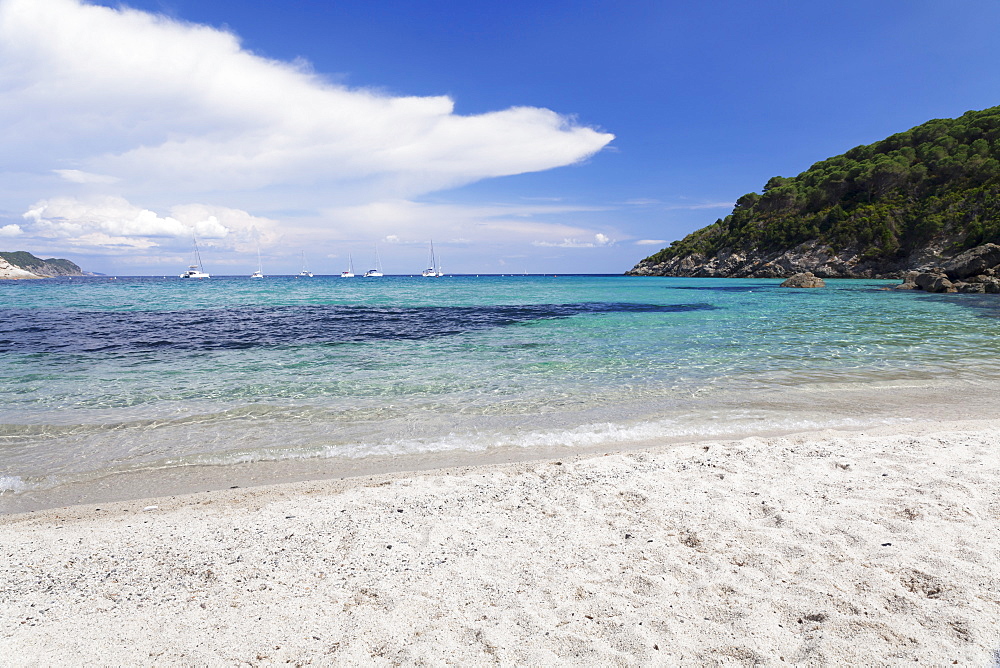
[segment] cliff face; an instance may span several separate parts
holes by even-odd
[[[969,249],[989,243],[1000,243],[1000,107],[966,113],[957,119],[937,119],[867,146],[857,146],[840,155],[819,162],[795,177],[771,177],[760,192],[748,193],[738,198],[731,214],[673,243],[637,264],[628,275],[759,277],[786,277],[799,272],[811,272],[820,277],[898,277],[907,272],[934,266]]]
[[[1,256],[0,257],[0,279],[25,279],[40,278],[40,277],[32,273],[12,265]]]
[[[0,252],[0,278],[39,278],[63,276],[81,276],[85,275],[81,268],[69,260],[52,258],[43,260],[25,251],[18,251],[14,252]]]

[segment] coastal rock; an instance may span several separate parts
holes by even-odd
[[[41,277],[11,264],[0,256],[0,279],[32,279],[39,278]]]
[[[983,273],[1000,265],[1000,245],[989,243],[968,250],[956,256],[941,266],[949,278],[953,280],[966,278]]]
[[[969,250],[958,255],[938,266],[919,271],[906,272],[902,277],[904,282],[892,288],[898,290],[919,289],[934,293],[1000,293],[1000,245],[989,243]]]
[[[921,273],[916,271],[909,272],[906,272],[903,277],[903,283],[893,287],[896,290],[915,290],[920,288],[915,281],[916,277]]]
[[[712,258],[698,252],[675,257],[662,262],[641,261],[625,274],[633,276],[666,276],[744,278],[786,278],[797,273],[810,272],[819,278],[898,278],[906,271],[926,268],[940,264],[943,259],[936,248],[923,248],[911,255],[889,263],[869,259],[858,248],[852,247],[835,250],[827,244],[814,240],[783,251],[758,251],[742,252],[725,248]]]
[[[944,293],[957,292],[957,288],[942,271],[938,271],[921,273],[915,277],[914,282],[919,288],[927,292],[936,293]]]
[[[929,285],[936,279],[942,276],[942,274],[928,271],[929,272],[918,272],[912,276],[912,281],[915,285],[917,289],[926,290]]]
[[[812,272],[803,272],[795,274],[783,282],[779,287],[798,288],[820,288],[826,285],[822,278],[816,277]]]

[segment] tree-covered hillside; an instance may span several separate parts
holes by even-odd
[[[642,262],[653,264],[696,253],[712,258],[723,250],[766,252],[790,248],[810,240],[829,245],[834,253],[844,248],[857,248],[862,259],[886,262],[906,255],[936,239],[949,239],[954,253],[986,242],[1000,242],[1000,106],[968,113],[956,119],[936,119],[871,145],[855,147],[842,155],[818,162],[806,171],[792,178],[772,177],[761,192],[740,196],[731,215],[691,234]]]

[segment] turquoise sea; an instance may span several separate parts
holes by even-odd
[[[82,278],[0,282],[0,513],[79,501],[92,501],[392,469],[408,469],[639,445],[878,425],[990,414],[1000,382],[1000,300],[994,295],[934,295],[884,290],[895,282],[831,280],[823,290],[781,289],[778,281],[547,275],[353,278],[226,277],[190,282],[176,278]]]

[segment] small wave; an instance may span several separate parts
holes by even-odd
[[[852,429],[909,422],[908,418],[857,419],[853,418],[823,419],[770,419],[761,415],[745,414],[686,424],[679,419],[662,419],[631,424],[595,423],[572,428],[537,430],[514,434],[490,432],[451,433],[441,437],[415,438],[298,448],[274,448],[194,455],[160,461],[148,468],[165,469],[189,466],[230,466],[260,462],[305,459],[359,459],[436,454],[444,454],[449,452],[480,453],[498,449],[539,450],[562,448],[582,450],[659,442],[672,442],[718,438],[740,438],[759,435],[802,432],[842,428]]]
[[[8,494],[9,493],[18,494],[35,487],[26,482],[21,478],[17,476],[0,476],[0,495]]]
[[[685,424],[677,419],[663,419],[628,425],[608,422],[584,425],[569,429],[534,431],[514,436],[494,434],[449,434],[446,438],[407,440],[357,450],[349,454],[338,448],[332,448],[325,452],[327,456],[358,458],[373,455],[393,455],[417,453],[437,453],[451,450],[484,451],[492,448],[543,449],[554,447],[589,448],[610,445],[642,443],[653,441],[749,436],[768,433],[789,433],[841,428],[852,428],[908,422],[908,418],[891,418],[863,420],[851,418],[821,420],[799,419],[771,420],[758,416],[745,416],[713,423]]]

